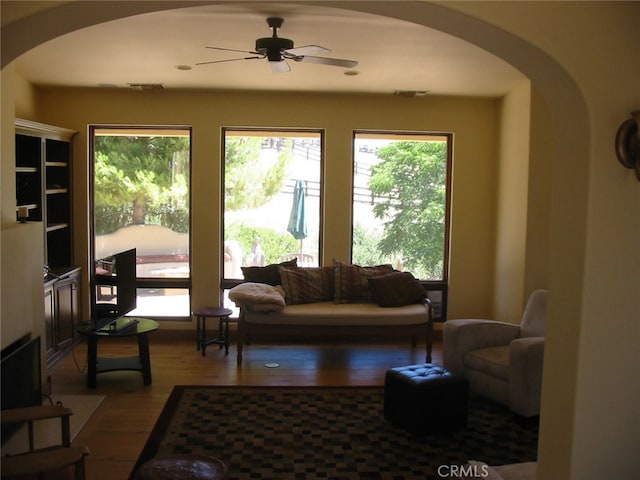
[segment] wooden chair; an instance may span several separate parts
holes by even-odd
[[[43,479],[46,473],[59,471],[71,467],[75,480],[85,480],[85,457],[89,452],[86,446],[71,446],[69,417],[73,414],[71,410],[59,405],[46,405],[40,406],[3,410],[1,414],[1,425],[22,424],[27,423],[29,449],[23,453],[2,457],[0,466],[2,479],[14,478],[28,476],[34,476],[39,479]],[[61,444],[41,449],[35,449],[34,426],[36,421],[60,418]]]

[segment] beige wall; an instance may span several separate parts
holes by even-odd
[[[2,224],[15,221],[15,177],[13,173],[15,164],[12,164],[9,159],[14,158],[15,146],[15,138],[13,129],[11,123],[15,111],[14,92],[15,76],[12,65],[2,70],[2,76],[0,86],[2,96],[0,106],[2,114],[2,130],[0,130],[0,151],[2,155],[2,161],[0,165],[0,179],[2,187],[0,192],[0,196],[2,209],[0,218]],[[13,204],[13,210],[7,208]]]
[[[29,332],[34,336],[44,335],[44,322],[38,320],[44,318],[43,281],[43,237],[42,224],[38,222],[20,224],[15,221],[15,183],[14,166],[15,138],[12,128],[5,128],[5,119],[11,119],[16,104],[14,92],[25,86],[24,82],[18,77],[13,75],[13,69],[9,66],[6,75],[4,69],[0,85],[2,96],[1,106],[3,122],[2,126],[0,148],[2,161],[0,165],[0,180],[2,184],[1,202],[2,208],[2,223],[0,239],[0,313],[0,343],[2,349]],[[29,98],[29,94],[22,94],[22,98]],[[15,321],[1,321],[4,317]],[[43,341],[41,347],[44,353],[45,346]]]
[[[12,119],[15,105],[13,92],[23,84],[20,79],[12,74],[13,69],[9,67],[6,75],[4,69],[0,85],[2,96],[2,124],[0,148],[2,161],[0,165],[0,180],[2,184],[1,202],[2,208],[2,223],[0,239],[0,312],[0,341],[2,349],[29,332],[34,336],[44,334],[44,322],[38,320],[44,318],[43,281],[43,236],[41,223],[18,224],[15,220],[15,184],[14,165],[15,139],[12,128],[5,128],[5,119]],[[45,345],[43,341],[40,345],[44,354]],[[2,318],[15,320],[2,322]]]
[[[350,254],[350,213],[351,141],[354,129],[373,129],[450,131],[455,133],[455,145],[450,282],[450,316],[474,315],[487,316],[491,314],[491,297],[493,273],[495,178],[498,101],[469,98],[401,98],[390,96],[347,96],[343,95],[192,93],[167,91],[161,94],[119,91],[50,89],[39,91],[38,109],[42,112],[38,120],[79,131],[75,146],[74,189],[77,261],[86,261],[87,229],[87,124],[177,124],[193,126],[192,200],[193,276],[193,306],[215,304],[219,285],[219,216],[214,213],[220,211],[220,128],[226,126],[307,127],[326,128],[324,244],[323,263],[330,263],[333,258],[347,260]]]
[[[551,160],[553,156],[553,135],[547,106],[540,93],[526,80],[506,96],[501,103],[499,167],[497,168],[498,184],[496,195],[496,246],[492,318],[519,324],[527,299],[533,290],[548,287],[550,203],[551,195]]]
[[[44,248],[43,241],[42,224],[38,222],[30,222],[25,224],[13,223],[3,225],[1,249],[2,265],[1,271],[2,279],[2,289],[1,318],[13,320],[0,322],[2,349],[24,335],[30,334],[34,337],[40,336],[44,339],[45,327],[44,321],[43,270],[42,252]],[[45,345],[43,340],[41,345],[43,361]]]
[[[531,85],[528,81],[513,89],[503,100],[502,104],[500,124],[500,142],[497,194],[496,257],[495,265],[494,318],[514,323],[518,323],[522,313],[523,297],[524,268],[526,253],[526,228],[528,211],[529,153]]]
[[[526,231],[526,247],[524,281],[523,290],[525,303],[529,293],[536,289],[547,288],[549,284],[550,227],[551,195],[552,162],[555,155],[554,146],[553,129],[547,104],[538,90],[532,87],[530,107],[530,124],[528,176],[528,205]]]
[[[13,85],[14,90],[15,112],[16,117],[21,118],[28,118],[37,116],[37,88],[27,81],[21,76],[19,74],[15,74]]]

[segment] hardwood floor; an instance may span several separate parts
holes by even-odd
[[[227,356],[215,345],[208,347],[204,357],[196,349],[194,335],[186,332],[174,335],[161,330],[150,335],[151,362],[153,379],[151,386],[144,386],[140,372],[111,372],[98,375],[97,388],[93,390],[86,389],[86,345],[80,344],[49,371],[54,394],[89,394],[104,395],[105,399],[75,440],[88,446],[91,452],[87,460],[87,480],[110,480],[127,479],[174,385],[268,385],[272,386],[303,385],[308,386],[383,385],[385,371],[391,367],[425,362],[424,343],[412,348],[409,343],[328,343],[321,345],[286,344],[282,345],[255,343],[245,348],[243,365],[239,368],[236,363],[236,351],[233,342]],[[98,356],[137,356],[137,343],[126,338],[100,342]],[[432,362],[441,364],[442,358],[441,342],[435,341]],[[278,363],[278,368],[267,368],[266,363]]]

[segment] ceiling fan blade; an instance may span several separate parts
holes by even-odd
[[[358,65],[358,62],[354,60],[349,60],[333,58],[311,56],[305,55],[295,59],[297,61],[320,64],[335,66],[346,68],[352,68]]]
[[[205,46],[205,48],[210,49],[225,51],[237,52],[244,53],[248,53],[254,55],[258,55],[261,53],[254,51],[250,51],[235,49],[226,48],[222,47],[209,46]]]
[[[251,56],[253,57],[248,57],[229,59],[212,61],[202,62],[197,63],[194,65],[204,65],[217,63],[221,63],[237,61],[244,60],[257,59],[261,59],[265,57],[263,56]]]
[[[301,56],[308,55],[329,53],[331,51],[324,47],[317,45],[307,45],[298,47],[285,50],[284,53],[289,54],[296,56]]]
[[[269,61],[269,64],[271,68],[273,73],[285,73],[290,71],[290,67],[286,61],[284,60],[280,60],[282,61]]]

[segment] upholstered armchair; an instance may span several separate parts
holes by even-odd
[[[450,320],[445,323],[443,332],[444,366],[451,371],[468,379],[472,391],[506,405],[514,412],[525,417],[539,415],[543,360],[547,295],[547,290],[536,290],[530,295],[520,325],[491,320],[471,319]]]

